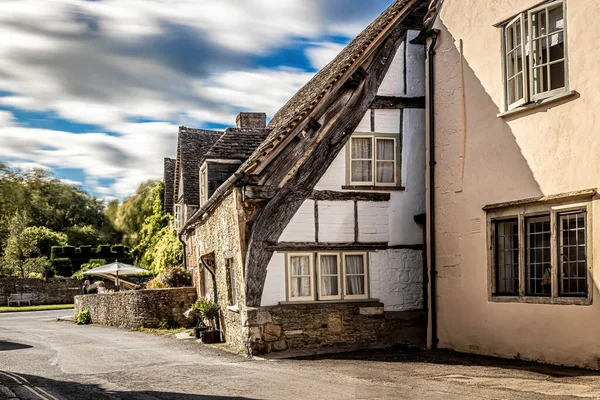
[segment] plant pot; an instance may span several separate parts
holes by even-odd
[[[201,339],[201,337],[202,333],[208,330],[210,328],[204,327],[198,327],[194,328],[194,331],[196,339]]]
[[[219,330],[211,330],[213,331],[208,331],[202,332],[201,337],[203,343],[206,344],[220,343],[221,341],[221,331]]]

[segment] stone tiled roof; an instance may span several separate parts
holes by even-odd
[[[163,209],[165,213],[173,214],[174,187],[176,160],[171,158],[164,158],[164,182],[165,186],[164,199]]]
[[[270,131],[266,129],[246,129],[230,128],[222,135],[200,160],[200,164],[206,159],[224,159],[245,161],[254,151],[268,136]]]
[[[383,30],[387,28],[412,0],[397,0],[342,50],[338,56],[319,72],[286,103],[275,115],[267,127],[272,130],[268,138],[259,146],[243,167],[250,170],[276,148],[296,126],[302,122],[339,81],[347,71],[355,66],[360,58],[374,41],[379,37]],[[416,0],[419,4],[425,0]]]
[[[179,129],[176,168],[175,175],[174,196],[175,202],[177,199],[179,185],[183,185],[183,196],[184,204],[191,205],[199,205],[199,169],[198,162],[223,134],[223,132],[188,128],[182,125]],[[179,182],[181,173],[183,182]]]

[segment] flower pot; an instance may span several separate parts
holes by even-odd
[[[213,331],[208,331],[202,332],[201,336],[202,342],[206,344],[219,343],[221,342],[221,331],[219,330],[211,330]]]
[[[201,334],[209,329],[206,327],[197,327],[193,329],[195,330],[194,331],[196,339],[201,339]]]

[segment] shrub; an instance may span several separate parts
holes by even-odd
[[[179,323],[171,316],[169,316],[169,317],[161,319],[158,325],[158,329],[165,330],[169,330],[176,329],[181,327]]]
[[[40,279],[44,278],[43,277],[42,273],[38,272],[31,272],[28,274],[28,278]]]
[[[214,329],[216,325],[216,319],[219,315],[220,311],[219,305],[213,301],[202,298],[193,304],[192,309],[195,314],[208,321],[211,326]]]
[[[58,258],[51,260],[52,266],[54,270],[57,275],[68,276],[72,275],[71,267],[71,263],[69,258]]]
[[[88,309],[85,310],[80,312],[76,315],[75,320],[78,325],[82,325],[89,324],[92,322],[90,313]]]
[[[176,267],[172,267],[165,271],[161,273],[155,278],[148,282],[147,289],[161,289],[168,288],[187,287],[192,286],[192,274],[184,268]]]
[[[93,285],[89,286],[88,286],[87,290],[87,294],[96,294],[98,293],[98,289],[97,286]]]

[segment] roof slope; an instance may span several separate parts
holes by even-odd
[[[293,126],[307,115],[333,87],[337,81],[359,58],[369,46],[403,9],[411,0],[397,0],[354,39],[326,66],[321,70],[286,103],[275,115],[266,128],[273,130],[269,136],[249,159],[246,165],[257,161],[269,147],[274,147],[278,138],[291,126]]]
[[[163,212],[172,214],[173,210],[174,188],[174,178],[175,174],[176,160],[171,158],[164,158],[164,174],[163,178],[165,186],[164,197]]]
[[[266,129],[244,129],[230,128],[222,135],[200,160],[200,164],[206,159],[231,159],[245,161],[254,151],[268,136],[270,131]]]
[[[217,141],[223,134],[223,132],[188,128],[182,125],[179,129],[177,156],[177,162],[174,189],[175,187],[174,197],[176,201],[178,185],[183,185],[183,192],[184,204],[191,205],[199,205],[199,168],[198,163],[200,159]],[[181,174],[183,182],[179,182],[179,175]]]

